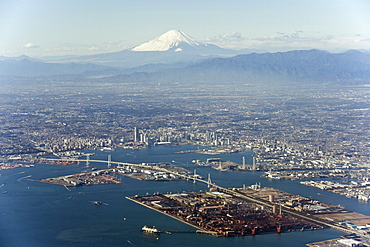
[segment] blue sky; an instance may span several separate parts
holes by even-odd
[[[370,0],[275,0],[231,0],[225,1],[213,0],[68,0],[0,0],[0,55],[9,56],[18,56],[24,54],[31,56],[78,55],[112,52],[130,48],[152,39],[171,29],[178,29],[201,41],[215,44],[225,48],[241,49],[245,48],[269,51],[279,51],[315,48],[338,52],[349,49],[370,49]]]

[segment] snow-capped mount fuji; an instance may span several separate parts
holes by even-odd
[[[199,49],[204,48],[208,46],[208,44],[198,41],[194,38],[179,30],[171,30],[148,42],[141,44],[129,50],[134,51],[164,51],[173,50],[177,52],[182,51],[185,47],[185,49],[190,47]]]
[[[178,64],[188,64],[209,58],[220,57],[227,57],[239,54],[241,53],[238,51],[222,48],[215,45],[201,42],[179,30],[171,30],[156,38],[147,42],[129,49],[116,52],[92,55],[75,57],[67,59],[63,58],[62,59],[44,60],[53,63],[89,63],[127,69],[147,65],[161,64],[162,69],[164,64],[172,68],[178,66]]]

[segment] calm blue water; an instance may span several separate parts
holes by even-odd
[[[322,230],[228,238],[218,238],[207,235],[184,233],[149,235],[141,232],[141,226],[146,225],[150,226],[154,225],[160,230],[193,230],[191,227],[166,216],[127,200],[124,196],[142,195],[148,193],[165,192],[199,191],[208,189],[204,184],[181,181],[162,182],[148,181],[139,181],[126,177],[122,177],[122,184],[87,186],[72,188],[70,192],[61,186],[41,183],[34,181],[39,179],[77,173],[86,170],[85,164],[64,166],[46,165],[38,165],[33,168],[19,168],[0,172],[0,185],[6,183],[0,189],[0,246],[28,246],[32,247],[53,246],[164,246],[294,246],[303,246],[307,243],[339,237],[343,233],[329,229]],[[112,160],[116,161],[137,163],[146,162],[170,162],[185,167],[190,170],[197,169],[197,173],[205,177],[210,173],[213,181],[225,187],[240,187],[244,184],[249,185],[259,182],[264,186],[271,187],[330,203],[343,205],[352,210],[369,215],[369,205],[328,192],[313,188],[300,185],[298,181],[279,181],[260,178],[260,172],[219,172],[207,167],[196,167],[190,162],[194,159],[204,160],[210,157],[219,157],[225,160],[231,160],[240,164],[244,155],[248,164],[252,162],[251,151],[213,156],[193,153],[183,154],[174,153],[182,150],[197,149],[191,145],[187,146],[169,146],[155,147],[139,150],[119,150],[112,152],[90,151],[96,154],[90,158],[107,160],[108,153],[112,155]],[[91,204],[89,201],[102,201],[109,204],[109,206]],[[97,164],[92,163],[89,167],[104,168],[104,164]]]

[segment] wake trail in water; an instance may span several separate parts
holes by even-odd
[[[30,175],[17,179],[17,182],[19,182],[24,179],[32,177],[32,175]]]
[[[138,156],[131,153],[127,153],[127,155],[132,157],[135,158]]]
[[[54,201],[56,203],[58,203],[62,201],[68,200],[72,198],[72,196],[70,196],[68,197],[63,199],[59,199]]]
[[[24,174],[26,172],[23,172],[25,171],[13,174],[14,175]]]

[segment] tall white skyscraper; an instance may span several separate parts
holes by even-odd
[[[139,142],[140,138],[139,131],[137,127],[134,127],[134,142]]]

